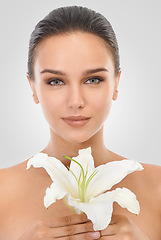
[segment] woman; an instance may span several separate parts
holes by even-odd
[[[33,93],[33,97],[36,104],[40,103],[45,117],[49,125],[50,131],[50,141],[42,152],[61,160],[65,166],[69,166],[70,162],[63,158],[64,154],[71,157],[77,156],[80,149],[91,147],[95,166],[113,161],[119,161],[125,158],[112,152],[105,147],[103,139],[103,129],[104,123],[110,111],[112,101],[117,99],[119,82],[121,73],[119,62],[119,52],[115,34],[109,22],[100,14],[86,8],[74,6],[56,9],[38,23],[31,36],[29,49],[28,70],[27,77]],[[47,210],[43,204],[45,190],[52,183],[50,178],[43,168],[26,170],[27,161],[7,169],[1,170],[0,177],[0,194],[1,198],[0,217],[0,239],[6,240],[10,239],[14,240],[61,239],[96,239],[100,238],[109,240],[122,239],[146,240],[150,239],[157,240],[161,239],[160,222],[161,209],[160,205],[161,195],[160,187],[161,171],[159,166],[143,164],[144,170],[129,175],[114,187],[127,187],[135,193],[140,204],[141,212],[137,217],[115,204],[111,224],[104,230],[94,232],[92,223],[87,218],[85,214],[73,215],[60,199]]]

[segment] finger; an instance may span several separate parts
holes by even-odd
[[[99,239],[101,237],[99,232],[92,232],[94,233],[85,233],[73,235],[69,237],[70,236],[61,237],[62,240],[70,240],[68,239],[73,240],[81,240],[90,239],[88,240],[93,239]],[[57,239],[59,240],[61,238],[58,237]],[[97,235],[95,234],[97,233]]]
[[[48,226],[52,228],[62,227],[65,226],[79,224],[83,223],[90,222],[90,221],[85,214],[79,214],[81,215],[75,214],[77,215],[73,215],[61,217],[56,218],[56,221],[48,220],[47,223],[48,221]]]
[[[101,240],[108,240],[106,239],[111,240],[121,240],[123,238],[118,238],[118,236],[116,235],[111,235],[113,236],[108,236],[108,239],[107,236],[105,236],[101,237]]]
[[[104,236],[112,236],[116,235],[117,231],[117,224],[111,224],[113,225],[108,225],[108,227],[103,230],[101,230],[101,234],[102,238]]]
[[[50,228],[50,236],[53,237],[57,237],[55,238],[61,237],[70,236],[78,234],[85,233],[94,232],[93,227],[93,226],[92,222],[88,222],[86,223],[77,224],[73,225],[70,225],[62,227],[54,228]]]

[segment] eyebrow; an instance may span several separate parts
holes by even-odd
[[[50,69],[45,69],[40,72],[41,74],[46,73],[52,73],[53,74],[65,76],[66,74],[63,72],[58,70]],[[99,68],[95,69],[91,69],[87,70],[83,73],[83,75],[90,74],[103,71],[107,72],[109,71],[105,68]]]

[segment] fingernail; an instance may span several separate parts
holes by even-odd
[[[100,238],[100,232],[92,232],[91,234],[92,238],[96,239],[99,238]]]

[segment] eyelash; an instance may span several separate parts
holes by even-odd
[[[47,84],[51,85],[52,86],[57,86],[64,85],[64,84],[63,81],[57,78],[50,80]],[[85,82],[92,80],[99,80],[99,82],[95,83],[86,83],[89,84],[96,85],[103,81],[103,79],[99,77],[90,77],[92,78],[88,78]],[[59,81],[63,83],[63,84],[55,84],[53,85],[50,83],[55,81]]]

